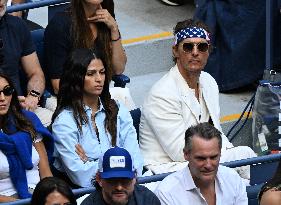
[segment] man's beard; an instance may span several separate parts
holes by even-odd
[[[126,205],[128,202],[130,197],[128,192],[126,191],[113,191],[111,194],[110,201],[111,199],[111,203],[109,204],[114,205]],[[113,198],[113,194],[116,193],[122,193],[126,194],[127,197],[122,200],[123,201],[116,200]]]

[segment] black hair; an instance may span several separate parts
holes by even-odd
[[[260,203],[263,194],[267,191],[271,189],[273,189],[277,191],[281,191],[281,161],[280,159],[279,164],[276,170],[275,174],[271,180],[269,180],[266,184],[265,183],[261,189],[260,194],[259,192],[258,199]]]
[[[23,131],[28,132],[31,136],[31,137],[33,141],[36,137],[36,132],[30,120],[26,118],[22,111],[22,107],[21,107],[18,99],[18,95],[14,85],[11,79],[2,71],[0,71],[0,78],[4,78],[13,89],[15,91],[13,91],[11,100],[9,108],[7,114],[3,116],[1,116],[2,119],[1,124],[1,128],[4,132],[8,134],[12,134],[18,131]],[[12,130],[8,129],[8,125],[13,122],[16,129]],[[10,120],[12,119],[13,121]]]
[[[63,109],[72,109],[75,121],[79,130],[82,131],[82,125],[89,123],[86,113],[84,109],[83,99],[84,81],[88,66],[93,59],[99,59],[103,62],[105,69],[105,80],[102,92],[100,98],[105,110],[106,116],[104,125],[112,137],[112,146],[116,145],[116,137],[117,128],[116,130],[118,107],[115,101],[111,97],[109,90],[109,86],[112,74],[106,63],[105,58],[99,50],[100,49],[91,49],[82,48],[78,49],[74,49],[70,56],[65,63],[63,73],[60,80],[59,90],[57,98],[57,106],[55,111],[52,117],[52,124],[55,119]]]
[[[56,191],[63,195],[63,196],[67,198],[72,205],[77,205],[77,203],[74,195],[71,189],[68,185],[67,183],[60,179],[55,177],[47,177],[43,179],[37,184],[37,185],[33,193],[31,201],[31,205],[45,205],[46,199],[50,193]]]

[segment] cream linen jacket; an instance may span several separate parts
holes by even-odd
[[[141,118],[140,129],[140,146],[144,159],[144,164],[149,168],[150,165],[156,166],[170,163],[171,167],[181,162],[185,161],[183,153],[184,141],[184,137],[186,129],[191,126],[199,123],[199,117],[200,113],[196,113],[195,108],[193,110],[194,100],[197,100],[192,92],[189,92],[188,85],[180,73],[176,64],[172,69],[157,82],[153,86],[144,102]],[[221,131],[221,128],[219,118],[220,114],[219,101],[219,93],[217,84],[213,77],[206,72],[202,72],[199,79],[199,85],[208,110],[215,127]],[[222,154],[226,148],[230,148],[234,146],[228,141],[225,135],[223,135]],[[154,173],[159,173],[178,170],[178,168],[174,170],[168,165],[164,170]]]

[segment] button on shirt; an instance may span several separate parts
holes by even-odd
[[[187,165],[187,167],[172,174],[166,177],[158,186],[155,192],[160,200],[162,205],[186,205],[190,204],[195,205],[207,205],[206,201],[201,193],[199,188],[197,188],[194,182],[189,169]],[[233,170],[227,167],[219,166],[219,167],[215,181],[216,201],[216,205],[247,205],[248,203],[246,189],[245,185],[239,175]]]
[[[105,110],[100,102],[100,109],[95,114],[95,121],[99,134],[99,140],[92,124],[91,118],[92,112],[91,108],[85,106],[85,110],[88,118],[88,123],[82,126],[82,133],[78,130],[77,125],[74,119],[73,112],[71,109],[66,109],[61,112],[55,120],[52,126],[53,135],[55,140],[55,149],[54,154],[55,160],[54,165],[60,172],[66,172],[72,182],[82,187],[87,187],[92,186],[91,181],[98,169],[98,160],[111,146],[111,137],[110,135],[104,126],[105,116]],[[137,170],[138,176],[141,176],[143,164],[143,159],[140,153],[136,132],[129,112],[124,105],[118,104],[119,109],[117,117],[117,145],[128,150],[132,157],[134,166]],[[88,158],[86,163],[83,162],[75,151],[76,150],[75,145],[80,144],[83,148]]]

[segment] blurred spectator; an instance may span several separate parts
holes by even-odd
[[[59,86],[59,82],[63,69],[63,65],[65,62],[72,49],[77,48],[92,48],[96,45],[107,58],[105,59],[109,69],[116,74],[120,74],[124,71],[126,62],[126,55],[123,47],[121,43],[121,38],[117,23],[115,19],[114,8],[114,4],[113,0],[96,0],[92,1],[82,0],[71,0],[71,7],[65,11],[59,13],[53,17],[46,28],[45,35],[46,70],[47,75],[51,80],[52,86],[54,93],[58,93]]]
[[[77,205],[75,197],[71,189],[68,185],[67,183],[60,179],[55,177],[46,177],[38,183],[36,187],[32,196],[31,205]]]
[[[50,133],[42,124],[35,114],[21,109],[18,99],[17,93],[10,79],[0,72],[0,155],[0,202],[12,201],[18,198],[22,199],[31,197],[31,193],[40,179],[48,176],[52,176],[49,166],[48,154],[50,161],[52,160],[53,148],[53,139]],[[46,144],[47,152],[45,146]]]
[[[281,162],[280,160],[279,165],[273,178],[263,186],[259,194],[259,199],[260,205],[280,205],[281,199]]]
[[[0,52],[2,53],[3,57],[3,63],[0,68],[4,73],[10,77],[14,84],[16,90],[19,96],[19,99],[22,107],[28,110],[33,111],[37,114],[44,125],[50,124],[52,112],[46,109],[38,107],[39,100],[44,91],[45,85],[45,80],[35,49],[35,47],[32,41],[31,35],[25,23],[22,19],[6,14],[7,0],[0,0],[0,34],[2,43]],[[20,76],[20,72],[26,78],[27,84]]]

